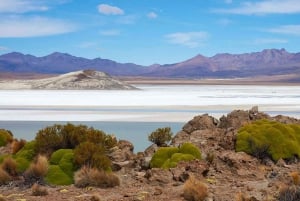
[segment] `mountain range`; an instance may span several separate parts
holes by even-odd
[[[198,55],[192,58],[182,62],[172,64],[144,66],[131,63],[119,63],[115,61],[100,58],[90,59],[73,56],[69,54],[56,52],[46,56],[40,57],[14,52],[6,54],[0,56],[0,72],[5,73],[27,73],[50,74],[61,74],[75,71],[91,69],[104,72],[114,76],[139,76],[146,77],[169,78],[238,78],[262,76],[295,75],[299,75],[296,79],[300,79],[300,53],[290,53],[283,49],[267,49],[260,52],[240,54],[231,54],[227,53],[221,54],[217,54],[211,57],[206,57],[202,55]]]

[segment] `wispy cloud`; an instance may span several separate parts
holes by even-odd
[[[40,17],[29,18],[23,16],[22,18],[20,17],[13,17],[4,19],[0,19],[0,25],[1,29],[0,34],[0,38],[15,38],[30,37],[34,37],[54,35],[72,32],[76,29],[75,25],[65,21],[57,19],[44,18]]]
[[[263,44],[283,44],[288,43],[288,40],[284,39],[274,38],[258,38],[260,39],[256,39],[255,38],[254,43],[258,45]]]
[[[223,1],[227,4],[230,4],[234,1],[232,0],[225,0]]]
[[[9,50],[9,48],[2,46],[0,46],[0,51],[5,51]]]
[[[300,36],[300,25],[284,25],[282,26],[281,26],[273,28],[267,30],[268,32],[282,34],[293,35]]]
[[[121,32],[118,30],[102,30],[104,31],[100,31],[100,34],[104,36],[115,36],[120,35]]]
[[[33,11],[44,11],[48,10],[48,8],[47,6],[42,4],[42,1],[32,0],[0,0],[0,13],[23,13]]]
[[[158,17],[157,13],[153,12],[149,12],[147,15],[148,18],[151,19],[156,19]]]
[[[113,6],[106,4],[100,4],[99,6],[98,4],[98,9],[99,13],[106,15],[123,15],[125,13],[121,8]]]
[[[225,18],[218,20],[217,23],[223,26],[227,26],[233,22],[232,20]]]
[[[181,45],[191,48],[194,48],[204,44],[207,39],[208,39],[209,35],[207,32],[202,32],[202,31],[200,32],[180,32],[169,34],[165,36],[167,39],[169,43]]]
[[[83,49],[92,48],[97,46],[97,43],[95,42],[83,42],[79,44],[78,47]]]
[[[131,24],[135,24],[137,19],[137,16],[133,15],[127,15],[125,16],[121,16],[116,22],[120,24],[127,24],[127,25]]]
[[[248,2],[242,3],[240,7],[233,8],[229,9],[217,9],[215,10],[216,12],[233,14],[250,15],[255,15],[276,14],[285,14],[300,13],[300,1],[298,0],[261,0],[263,1],[252,2]]]

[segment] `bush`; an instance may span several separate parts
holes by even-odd
[[[190,143],[184,143],[180,148],[174,147],[163,147],[159,148],[155,154],[153,156],[150,162],[150,167],[153,168],[169,168],[176,167],[178,162],[183,161],[188,161],[196,159],[201,159],[201,153],[199,149],[194,145]]]
[[[15,154],[25,146],[26,142],[26,140],[22,139],[19,141],[20,140],[15,140],[13,141],[11,147],[12,145],[12,154]]]
[[[57,185],[71,185],[73,182],[73,178],[68,175],[57,165],[50,165],[48,171],[47,176],[46,174],[45,180],[48,184]]]
[[[75,173],[74,179],[75,181],[75,186],[81,188],[89,186],[93,186],[97,187],[106,188],[112,187],[120,185],[120,181],[118,177],[115,174],[106,172],[102,170],[99,170],[95,168],[89,168],[85,166],[83,167]]]
[[[184,186],[183,195],[186,200],[191,201],[201,201],[205,200],[205,199],[208,195],[208,189],[206,185],[202,182],[198,180],[191,176],[190,177],[185,183]]]
[[[290,124],[284,124],[277,122],[266,120],[259,120],[243,127],[238,131],[236,143],[235,147],[236,151],[243,151],[261,159],[268,157],[275,161],[279,160],[280,158],[285,159],[291,159],[300,156],[300,133],[298,132],[300,129],[300,125]]]
[[[299,201],[300,199],[300,187],[298,186],[289,186],[291,187],[286,187],[282,189],[281,190],[279,194],[278,201]]]
[[[159,128],[151,133],[148,137],[148,140],[154,143],[158,146],[166,145],[172,138],[173,132],[172,134],[171,129],[170,127],[166,127],[164,128]]]
[[[48,192],[46,188],[39,185],[40,184],[35,183],[31,188],[32,193],[30,193],[34,196],[43,196],[48,195]]]
[[[105,150],[103,147],[88,141],[82,143],[74,149],[74,160],[76,164],[80,167],[83,166],[87,166],[96,168],[100,170],[110,170],[111,168],[111,162],[109,158],[105,155]]]
[[[0,169],[0,185],[1,185],[5,184],[11,180],[11,176],[4,170],[1,168]]]
[[[35,139],[36,141],[36,149],[37,153],[47,154],[49,156],[55,151],[59,149],[73,149],[82,143],[88,141],[101,146],[106,150],[110,149],[111,147],[116,145],[116,139],[110,136],[111,135],[106,135],[103,131],[97,130],[91,127],[90,128],[84,125],[74,125],[69,123],[65,125],[60,125],[56,124],[52,126],[47,127],[43,129],[38,132]]]
[[[8,130],[2,129],[0,129],[0,147],[2,146],[6,146],[7,144],[12,142],[13,141],[13,137],[12,133]]]
[[[1,169],[2,169],[6,172],[11,176],[17,176],[17,164],[15,160],[10,157],[6,157],[8,158],[5,158],[1,165]]]

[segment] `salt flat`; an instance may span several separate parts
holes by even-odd
[[[273,115],[278,114],[284,114],[300,118],[300,86],[261,86],[249,85],[245,86],[241,85],[175,85],[137,85],[141,90],[132,91],[112,90],[101,91],[93,90],[0,90],[0,121],[10,120],[25,121],[133,121],[156,122],[184,122],[190,119],[197,114],[208,113],[214,116],[218,117],[234,109],[249,109],[255,105],[259,106],[260,111],[264,111]]]

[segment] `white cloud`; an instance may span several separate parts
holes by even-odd
[[[83,49],[90,48],[97,46],[97,43],[93,42],[82,42],[81,45],[80,43],[78,47]]]
[[[300,1],[298,0],[264,0],[262,1],[252,2],[248,2],[242,3],[240,7],[238,7],[230,9],[220,9],[216,10],[216,12],[225,13],[235,14],[248,15],[254,15],[275,14],[283,14],[300,13]]]
[[[42,4],[41,5],[41,1],[33,0],[0,0],[0,13],[23,13],[33,11],[44,11],[48,10],[48,7]]]
[[[120,17],[117,21],[117,23],[122,24],[135,24],[135,23],[137,19],[138,18],[134,15],[128,15]]]
[[[0,19],[0,25],[1,29],[0,34],[0,38],[12,38],[31,37],[35,37],[61,34],[70,32],[75,31],[75,27],[74,25],[62,20],[51,19],[47,18],[37,17],[31,18],[25,17],[23,16],[22,18],[18,17],[8,18],[4,19]]]
[[[272,28],[266,31],[273,33],[283,34],[294,35],[300,36],[300,25],[282,25],[284,26],[275,27],[277,28]]]
[[[253,43],[258,44],[283,44],[288,43],[288,40],[284,39],[272,38],[260,38],[253,41],[255,42]]]
[[[9,50],[9,48],[2,46],[0,46],[0,51],[5,51]]]
[[[218,24],[219,24],[223,26],[227,26],[232,23],[232,20],[225,18],[218,20]]]
[[[113,36],[120,35],[120,31],[118,30],[104,30],[99,32],[101,33],[99,34],[106,36]]]
[[[150,19],[154,19],[158,17],[158,15],[154,12],[149,12],[147,15],[148,18]]]
[[[194,48],[204,44],[204,43],[208,38],[209,37],[208,33],[204,32],[179,32],[175,33],[169,34],[165,36],[167,39],[169,43],[181,45],[191,48]]]
[[[234,0],[224,0],[226,4],[231,4],[233,1]]]
[[[124,12],[121,8],[113,6],[106,4],[100,4],[99,6],[98,4],[98,9],[99,13],[106,15],[123,15],[124,13]]]

